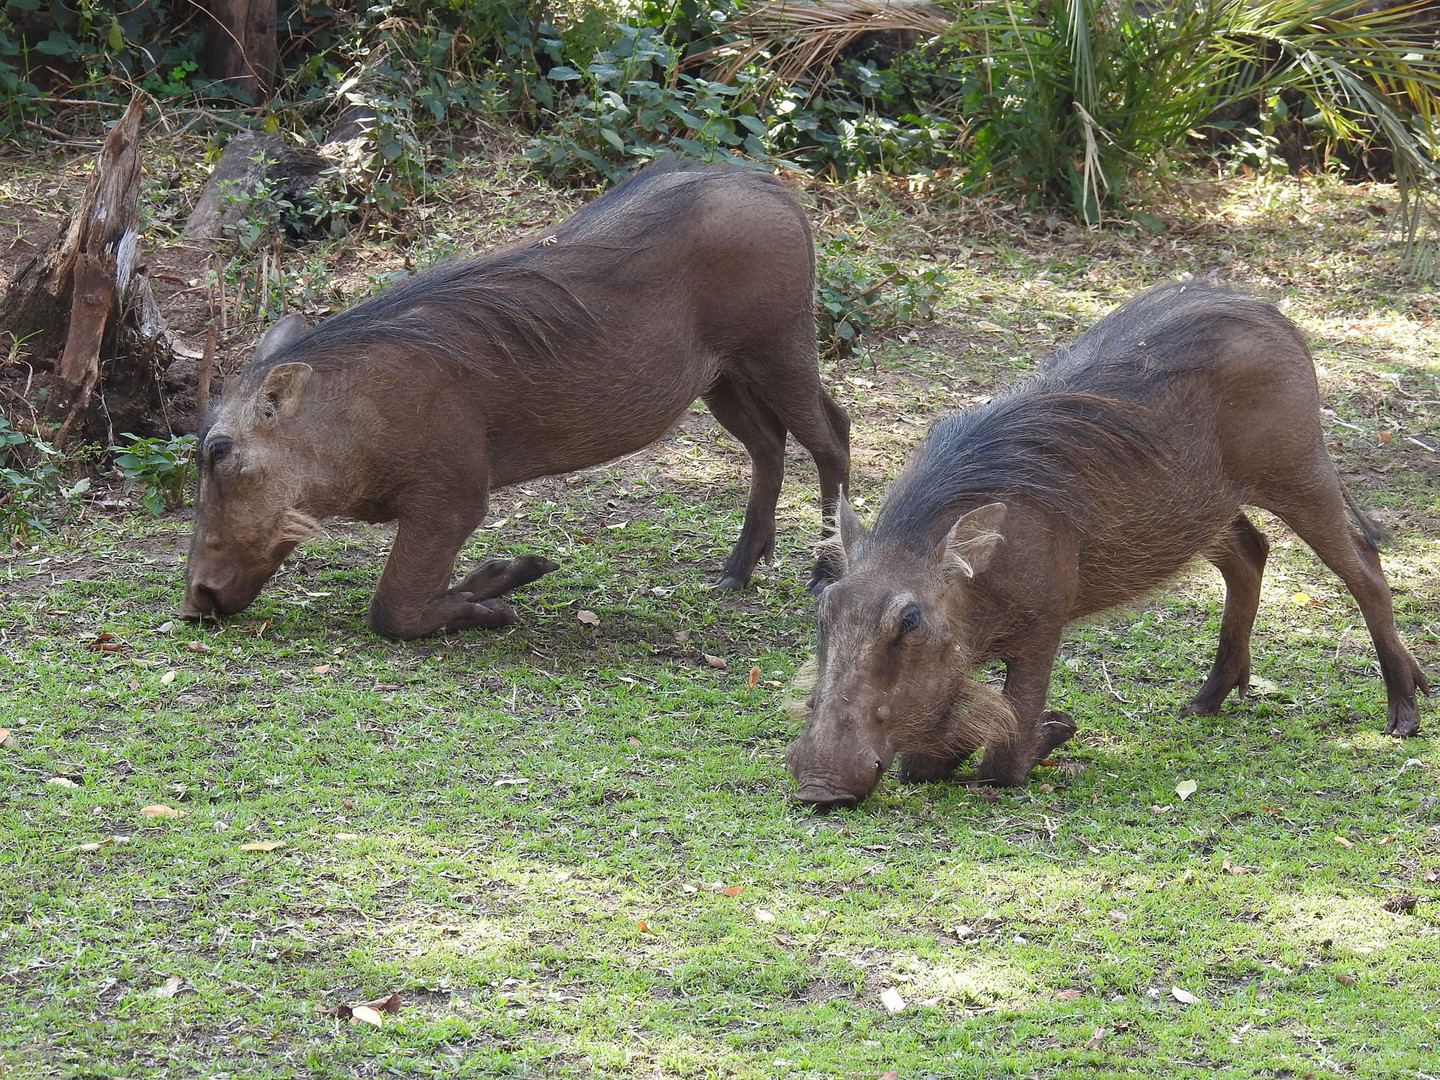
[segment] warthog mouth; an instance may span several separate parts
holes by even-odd
[[[809,804],[818,811],[823,813],[835,808],[844,807],[852,807],[858,804],[864,796],[844,792],[826,781],[817,779],[807,779],[801,783],[794,796],[797,801]]]
[[[200,620],[208,616],[218,618],[233,615],[247,608],[258,595],[264,583],[263,579],[259,585],[242,591],[230,590],[223,592],[218,588],[204,584],[194,583],[188,586],[179,611],[180,617],[187,620]]]
[[[180,617],[187,620],[199,620],[216,612],[218,607],[218,599],[212,590],[203,586],[192,586],[187,591],[179,610]]]

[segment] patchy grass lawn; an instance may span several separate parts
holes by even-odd
[[[1082,734],[1020,791],[885,785],[859,809],[818,816],[788,800],[786,688],[812,642],[812,601],[803,591],[817,527],[813,466],[792,446],[777,560],[745,595],[708,589],[739,528],[747,468],[740,448],[698,410],[657,448],[613,465],[501,492],[464,558],[540,550],[562,569],[515,595],[523,628],[391,644],[366,632],[362,620],[388,541],[385,529],[343,525],[297,554],[251,608],[218,628],[177,622],[188,517],[103,516],[11,553],[0,569],[0,679],[7,741],[0,748],[0,1075],[22,1077],[292,1076],[913,1077],[1429,1077],[1440,1075],[1440,720],[1426,707],[1423,738],[1383,738],[1384,695],[1368,636],[1344,587],[1273,519],[1262,524],[1275,543],[1257,632],[1255,693],[1208,719],[1176,715],[1209,668],[1222,597],[1218,575],[1203,566],[1161,596],[1073,629],[1057,664],[1053,700],[1079,720]],[[1313,339],[1331,409],[1332,450],[1352,487],[1398,534],[1386,558],[1403,635],[1433,676],[1440,676],[1437,295],[1404,280],[1382,229],[1388,190],[1234,182],[1196,185],[1195,202],[1165,233],[1089,232],[885,187],[811,190],[817,233],[848,236],[856,257],[946,268],[950,293],[938,320],[876,342],[825,376],[854,419],[856,501],[869,512],[908,449],[936,416],[995,391],[1141,286],[1214,269],[1277,300]],[[348,250],[303,250],[294,262],[382,280],[405,253],[351,242]],[[417,207],[417,237],[487,235],[480,200]],[[537,195],[502,164],[456,173],[533,207]],[[357,1022],[336,1012],[395,992],[400,1008]]]

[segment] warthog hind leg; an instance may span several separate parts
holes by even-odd
[[[1417,735],[1421,727],[1416,691],[1429,693],[1429,680],[1399,636],[1395,621],[1391,591],[1383,572],[1378,554],[1350,521],[1346,511],[1362,516],[1331,467],[1325,484],[1304,488],[1305,500],[1274,497],[1266,502],[1316,553],[1343,582],[1357,602],[1374,643],[1387,693],[1388,706],[1385,733],[1399,738]]]
[[[740,441],[750,456],[752,468],[751,484],[741,533],[715,586],[723,590],[741,590],[749,585],[755,567],[760,560],[772,558],[775,535],[775,510],[783,478],[786,429],[778,417],[743,386],[727,376],[722,376],[703,397],[706,404],[718,422]]]

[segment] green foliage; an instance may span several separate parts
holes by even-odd
[[[0,536],[8,541],[50,533],[53,525],[67,514],[73,501],[89,489],[88,477],[69,486],[65,485],[64,456],[41,437],[15,428],[4,416],[0,414]]]
[[[852,70],[859,86],[854,95],[843,76],[812,97],[801,87],[778,89],[768,102],[768,143],[772,153],[818,174],[829,173],[844,179],[872,169],[903,174],[940,167],[958,159],[965,129],[954,121],[926,110],[916,111],[902,99],[902,85],[898,71],[881,72],[858,64]]]
[[[191,476],[191,465],[196,442],[195,435],[171,436],[167,438],[141,438],[127,432],[121,437],[130,441],[126,444],[108,448],[115,455],[113,461],[124,477],[127,491],[139,488],[143,505],[155,516],[167,509],[175,509],[183,505],[186,489]]]
[[[946,39],[954,55],[952,109],[969,120],[970,139],[964,163],[974,187],[1011,191],[1034,205],[1069,205],[1081,220],[1094,222],[1121,205],[1129,178],[1165,167],[1166,159],[1199,148],[1196,134],[1207,127],[1212,136],[1235,124],[1215,119],[1218,108],[1254,103],[1259,118],[1239,124],[1245,150],[1274,160],[1275,126],[1294,108],[1309,147],[1344,144],[1360,149],[1378,141],[1396,153],[1397,170],[1432,182],[1437,175],[1434,91],[1440,84],[1440,50],[1412,39],[1396,10],[1372,12],[1353,0],[1316,5],[1308,0],[1208,0],[1195,4],[1155,5],[1097,0],[1020,0],[1009,5],[959,5]]]
[[[746,79],[735,87],[678,72],[679,54],[656,27],[620,24],[615,40],[607,43],[581,71],[567,65],[552,66],[546,75],[549,82],[575,87],[565,109],[550,130],[535,137],[525,155],[550,175],[565,176],[578,166],[612,180],[668,149],[709,162],[734,147],[756,157],[767,156],[760,137],[766,135],[766,124],[755,115],[755,106],[738,100]]]
[[[701,12],[691,3],[648,14],[643,6],[632,21],[615,24],[587,56],[596,29],[593,24],[542,39],[553,47],[550,54],[568,59],[548,68],[542,104],[551,113],[549,126],[535,137],[526,155],[550,176],[567,177],[575,173],[614,179],[667,150],[708,161],[733,150],[758,159],[783,159],[813,171],[848,177],[871,167],[899,171],[932,168],[952,160],[963,128],[917,104],[917,89],[942,86],[925,58],[885,71],[859,63],[843,63],[822,87],[781,86],[761,65],[737,73],[732,85],[704,78],[683,64],[689,54],[729,41],[724,22],[741,9],[723,0]]]
[[[891,260],[881,261],[872,268],[853,258],[850,238],[836,235],[828,240],[817,253],[817,319],[823,354],[836,360],[851,355],[862,334],[892,331],[930,317],[934,308],[947,294],[948,278],[940,267],[931,267],[914,274]]]

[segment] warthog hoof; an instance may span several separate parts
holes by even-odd
[[[468,574],[453,591],[457,594],[468,594],[479,601],[500,596],[533,581],[558,568],[558,563],[539,555],[529,554],[512,559],[491,558],[483,562]]]
[[[1420,724],[1418,706],[1412,702],[1408,707],[1393,710],[1387,718],[1385,733],[1397,738],[1408,738],[1420,735]]]
[[[1067,742],[1077,733],[1078,729],[1076,722],[1069,714],[1059,710],[1045,710],[1036,721],[1037,742],[1036,749],[1040,758]]]

